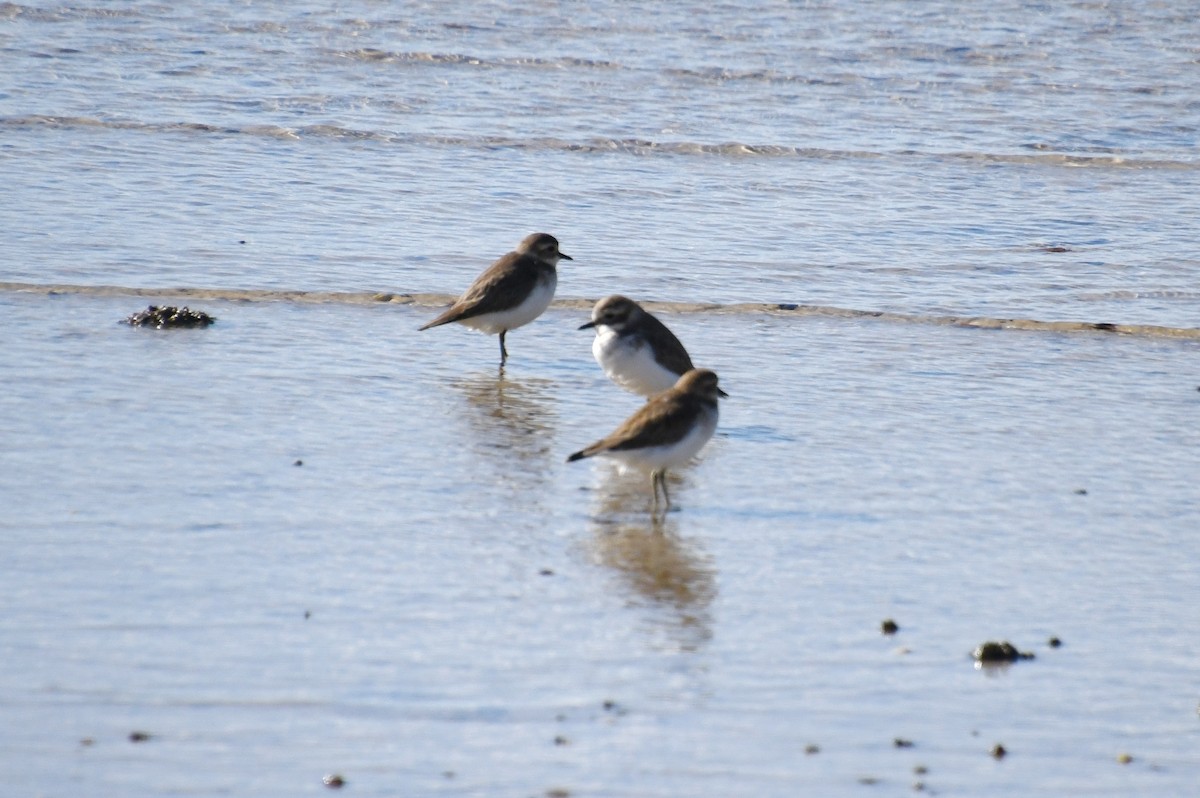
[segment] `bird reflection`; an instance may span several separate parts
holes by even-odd
[[[697,650],[712,637],[711,603],[716,594],[715,573],[710,557],[694,543],[680,537],[677,518],[644,515],[629,510],[645,499],[644,476],[636,472],[622,473],[618,467],[601,469],[602,481],[597,493],[599,506],[593,516],[592,552],[599,562],[617,572],[631,591],[633,600],[668,610],[666,629],[679,648],[686,651]]]
[[[511,380],[501,371],[498,376],[494,373],[478,374],[464,378],[455,384],[466,399],[469,412],[465,414],[472,433],[468,438],[481,455],[497,458],[508,468],[525,466],[525,476],[531,470],[542,476],[548,474],[552,461],[557,461],[557,453],[552,444],[556,418],[551,381],[535,379]]]

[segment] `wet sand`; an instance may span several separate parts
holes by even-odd
[[[946,315],[927,315],[853,309],[783,302],[735,303],[731,304],[648,301],[639,302],[648,310],[677,313],[768,314],[854,319],[859,318],[898,323],[1062,333],[1085,332],[1101,332],[1143,337],[1191,339],[1200,339],[1200,328],[1084,321],[1044,321],[1033,319],[973,317]],[[222,300],[252,302],[299,302],[361,305],[378,303],[409,304],[421,307],[437,307],[449,305],[456,299],[455,295],[431,293],[287,291],[273,290],[127,287],[0,282],[0,291],[99,296],[142,296],[200,300]],[[598,299],[558,298],[550,306],[557,309],[590,310]]]
[[[0,350],[9,432],[0,457],[7,511],[2,531],[9,559],[0,745],[16,763],[8,781],[23,794],[52,794],[68,782],[96,794],[324,794],[338,775],[347,794],[638,795],[854,795],[869,789],[1022,796],[1073,793],[1176,794],[1195,782],[1194,534],[1200,507],[1194,476],[1199,463],[1191,341],[1097,333],[998,335],[974,328],[774,311],[659,310],[700,362],[715,367],[729,391],[717,435],[696,463],[671,479],[678,511],[655,521],[645,475],[563,460],[639,405],[602,376],[577,325],[589,303],[566,303],[509,336],[510,364],[498,372],[494,339],[457,328],[418,334],[431,309],[349,293],[350,301],[276,291],[273,301],[178,296],[219,319],[207,329],[136,329],[118,322],[156,293],[63,293],[0,292],[5,320],[22,344]],[[978,668],[972,654],[986,643],[1011,644],[1020,661]]]

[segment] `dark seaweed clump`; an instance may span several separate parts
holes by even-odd
[[[173,328],[184,328],[207,327],[217,319],[202,311],[194,311],[185,306],[181,308],[170,306],[149,306],[145,311],[141,311],[128,317],[124,321],[133,326],[140,326],[153,327],[160,329]]]
[[[1001,642],[988,641],[977,647],[972,654],[977,663],[986,664],[1008,663],[1023,659],[1033,659],[1035,654],[1028,652],[1021,652],[1017,648],[1007,641]]]

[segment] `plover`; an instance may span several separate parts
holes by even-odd
[[[486,269],[452,305],[435,319],[418,329],[422,330],[456,322],[488,334],[499,334],[502,368],[507,359],[505,340],[507,331],[523,326],[536,318],[547,308],[555,293],[557,281],[556,265],[560,259],[573,260],[570,256],[560,252],[558,240],[546,233],[534,233],[522,240],[515,250],[506,254]]]
[[[568,462],[598,455],[612,458],[626,465],[650,470],[653,494],[653,508],[657,510],[660,487],[666,509],[671,508],[665,477],[667,469],[683,465],[699,452],[713,435],[718,422],[718,398],[722,395],[715,372],[704,369],[692,369],[679,378],[673,387],[653,397],[608,436],[569,456]]]
[[[684,346],[664,324],[634,301],[624,296],[612,295],[597,302],[592,311],[591,321],[580,326],[580,330],[595,328],[596,334],[592,344],[592,354],[608,377],[621,388],[646,397],[652,396],[674,386],[680,375],[692,369],[693,364]]]

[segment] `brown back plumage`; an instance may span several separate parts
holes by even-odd
[[[681,375],[695,368],[691,359],[683,345],[670,329],[665,326],[659,319],[646,311],[642,310],[644,317],[643,323],[647,339],[654,344],[655,361],[668,370]]]
[[[568,457],[568,463],[608,451],[619,451],[669,445],[682,440],[691,429],[698,414],[706,408],[715,408],[720,395],[717,375],[708,369],[692,369],[680,377],[675,386],[654,397],[618,427],[613,433]]]
[[[489,266],[453,304],[433,320],[417,329],[422,330],[473,317],[507,310],[518,306],[531,293],[538,282],[554,276],[558,259],[571,260],[570,256],[560,252],[558,241],[551,235],[544,233],[534,233],[522,240],[515,250],[506,254]]]

